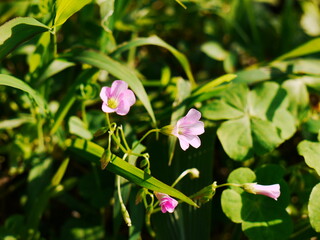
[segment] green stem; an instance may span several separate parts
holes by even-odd
[[[122,146],[122,145],[119,140],[113,133],[114,131],[110,122],[109,114],[107,112],[106,114],[106,119],[110,134],[112,138],[124,153],[127,153],[128,152],[126,148]]]
[[[121,212],[126,223],[129,228],[132,225],[130,217],[128,212],[123,201],[121,193],[121,189],[120,184],[121,186],[120,177],[118,174],[116,177],[117,185],[117,189],[119,201],[121,209]]]
[[[40,115],[41,114],[37,114],[37,128],[39,144],[39,150],[40,152],[44,152],[45,150],[44,136],[43,131],[42,124],[43,126],[43,120]]]
[[[177,185],[178,182],[180,182],[180,180],[190,173],[192,170],[193,169],[188,169],[186,170],[182,173],[180,175],[174,182],[171,186],[171,187],[175,187],[173,186]]]
[[[137,143],[133,146],[132,151],[145,139],[148,135],[154,132],[160,132],[160,129],[152,129],[148,131]]]
[[[121,126],[119,127],[118,128],[120,132],[121,136],[121,137],[128,152],[130,149],[130,148],[126,140],[123,129],[122,130],[122,126]]]
[[[216,188],[224,187],[229,186],[240,187],[241,189],[242,185],[243,184],[229,183],[224,183],[226,184],[217,185]]]

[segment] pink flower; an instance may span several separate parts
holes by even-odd
[[[247,183],[243,185],[243,187],[246,191],[250,193],[264,195],[274,199],[275,200],[277,200],[280,195],[280,186],[279,184],[267,185],[260,185],[256,183]]]
[[[101,98],[103,102],[102,107],[102,111],[109,113],[115,112],[119,115],[125,115],[129,112],[130,108],[136,101],[135,95],[132,91],[128,89],[128,84],[125,82],[121,80],[117,80],[113,82],[111,87],[102,87],[100,94],[100,98]]]
[[[195,109],[190,109],[185,117],[184,117],[179,120],[178,121],[173,129],[172,134],[178,138],[181,148],[184,150],[188,149],[190,145],[196,148],[198,148],[201,144],[200,138],[197,135],[204,133],[204,123],[198,120],[201,118],[201,113]]]
[[[160,202],[160,205],[162,213],[166,213],[167,212],[172,213],[177,205],[178,205],[178,201],[177,201],[169,196],[169,195],[163,193],[155,192],[155,195]]]

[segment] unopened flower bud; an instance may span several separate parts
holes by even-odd
[[[196,168],[191,168],[189,174],[190,172],[190,178],[192,179],[199,178],[200,173],[198,169]]]
[[[243,185],[243,189],[248,192],[254,194],[258,194],[267,196],[274,199],[275,200],[277,200],[281,193],[280,190],[280,186],[279,184],[267,185],[260,185],[256,183],[246,183],[244,184]]]

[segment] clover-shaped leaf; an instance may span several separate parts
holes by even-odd
[[[320,176],[320,160],[319,162],[320,154],[320,142],[313,142],[305,140],[301,142],[300,142],[298,146],[298,150],[299,154],[303,156],[307,165],[311,168],[315,169],[319,176]]]
[[[292,136],[296,130],[294,118],[288,110],[289,103],[286,91],[280,87],[276,82],[266,82],[256,86],[251,92],[245,84],[237,84],[229,88],[220,99],[216,100],[202,108],[203,117],[213,120],[225,120],[218,129],[217,134],[226,153],[232,158],[236,160],[245,160],[251,158],[255,154],[261,155],[270,152],[284,141]]]
[[[320,184],[319,182],[313,189],[310,195],[309,203],[308,205],[308,209],[311,226],[318,232],[320,232],[320,200],[319,202],[320,194]]]
[[[221,202],[223,211],[234,223],[241,223],[244,232],[249,239],[264,239],[268,240],[287,239],[292,231],[292,224],[291,219],[285,209],[289,202],[288,188],[285,182],[282,180],[283,170],[279,167],[275,165],[269,165],[258,169],[255,173],[251,170],[247,168],[240,168],[235,170],[229,175],[228,182],[241,184],[244,183],[257,182],[261,184],[266,184],[280,183],[281,187],[281,195],[278,201],[272,199],[265,196],[251,194],[246,192],[240,188],[234,187],[223,191]]]

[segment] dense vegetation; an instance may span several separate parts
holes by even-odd
[[[316,0],[192,0],[188,1],[160,0],[127,1],[123,0],[1,0],[0,8],[0,238],[6,240],[23,239],[73,240],[84,239],[221,239],[284,240],[319,239],[320,233],[320,3]],[[120,97],[113,91],[122,90],[126,93]],[[263,193],[260,185],[267,185]],[[180,201],[177,206],[172,198]]]

